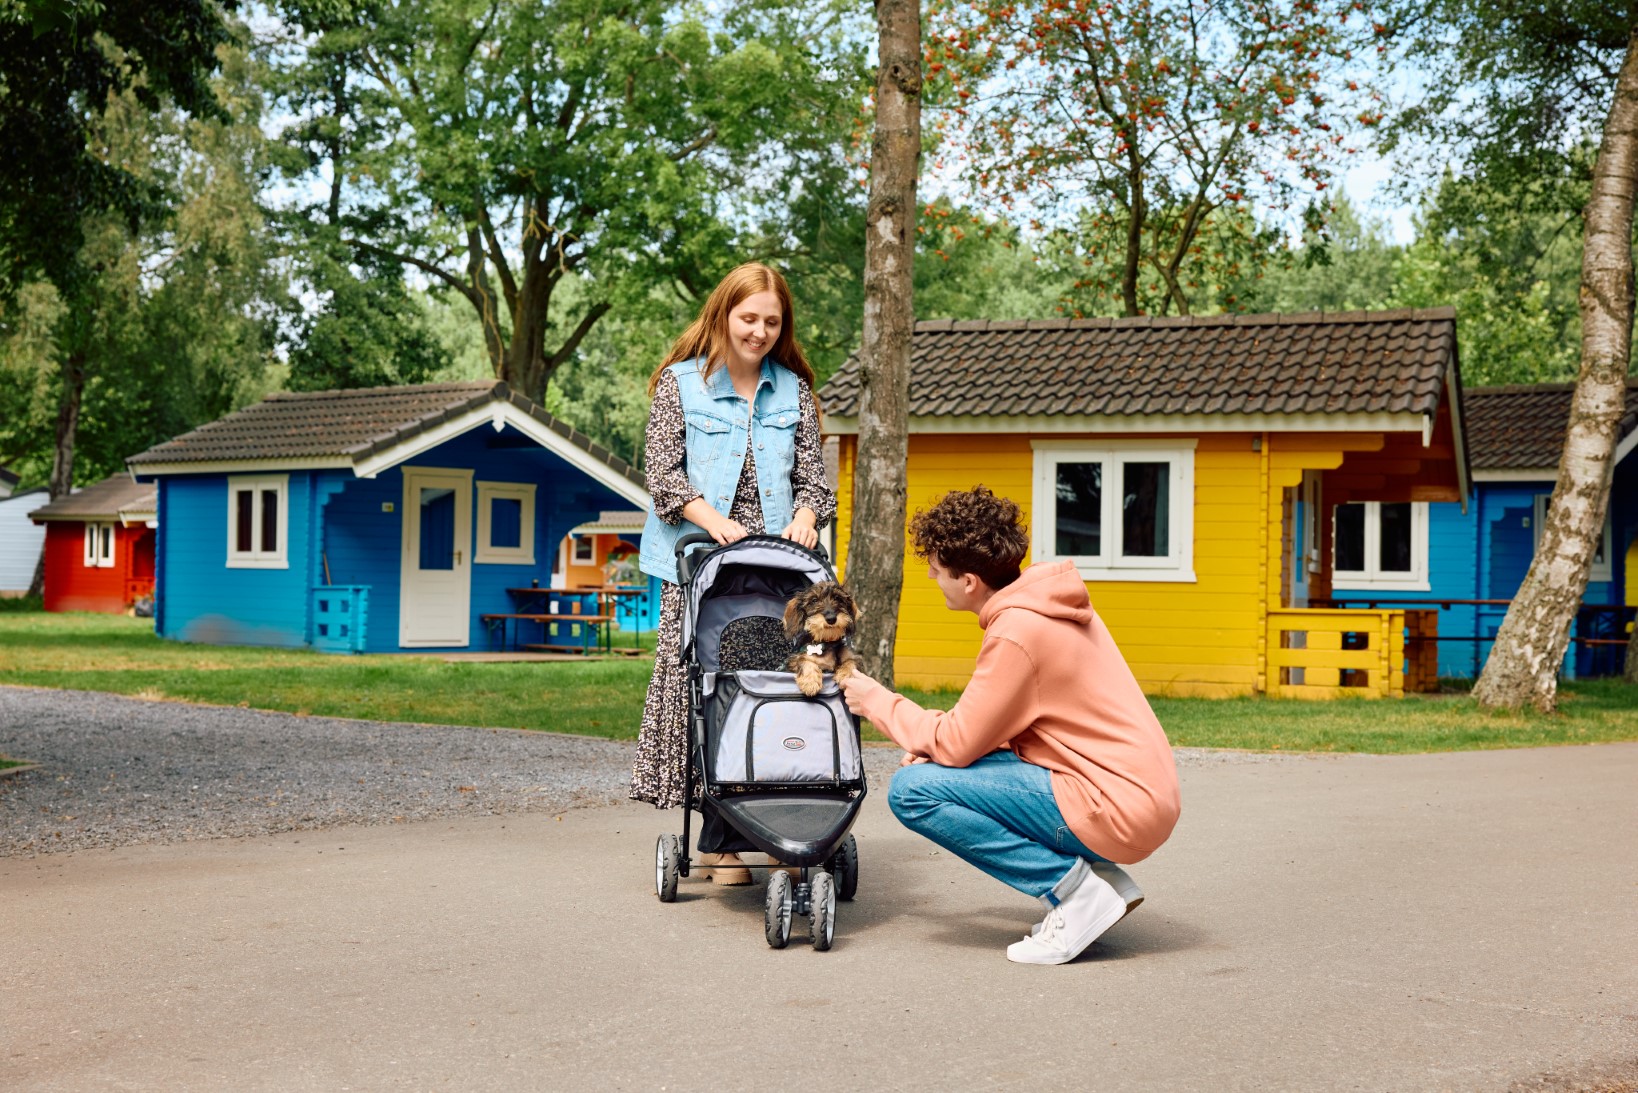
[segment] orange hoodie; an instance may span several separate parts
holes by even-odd
[[[991,596],[979,613],[979,623],[986,631],[972,678],[955,707],[948,712],[928,710],[880,686],[861,693],[865,715],[906,750],[945,766],[962,767],[1005,745],[1023,760],[1050,770],[1055,800],[1070,829],[1090,850],[1117,863],[1134,863],[1148,856],[1166,840],[1180,816],[1180,794],[1174,759],[1163,730],[1108,631],[1091,606],[1087,590],[1070,561],[1032,565],[1015,582]]]

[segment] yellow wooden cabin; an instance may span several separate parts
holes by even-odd
[[[1418,574],[1403,571],[1409,538],[1427,535],[1424,501],[1466,501],[1467,471],[1453,308],[1366,313],[1031,321],[922,322],[913,335],[909,414],[908,510],[928,507],[947,491],[983,485],[1018,502],[1032,526],[1032,561],[1071,558],[1140,682],[1150,694],[1220,697],[1255,693],[1307,697],[1398,694],[1436,684],[1431,610],[1327,610],[1307,606],[1330,595],[1335,554],[1388,589],[1417,587]],[[898,682],[921,687],[960,687],[968,680],[982,634],[972,615],[952,615],[908,546],[895,657]],[[838,564],[846,567],[861,388],[855,359],[821,390],[827,432],[839,438]],[[1338,505],[1351,505],[1342,525],[1332,519]]]

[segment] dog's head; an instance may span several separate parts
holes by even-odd
[[[837,641],[851,632],[859,614],[855,601],[845,587],[836,582],[823,582],[811,586],[792,598],[788,603],[783,618],[785,633],[793,641],[801,637],[813,642]]]

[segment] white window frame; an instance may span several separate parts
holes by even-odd
[[[1033,488],[1032,553],[1036,561],[1071,560],[1084,580],[1196,583],[1193,567],[1194,462],[1197,440],[1185,438],[1142,440],[1033,440],[1034,481]],[[1124,481],[1118,469],[1128,462],[1161,462],[1170,463],[1168,529],[1168,555],[1157,557],[1128,557],[1119,552],[1121,529],[1119,491],[1112,484]],[[1059,463],[1100,462],[1104,465],[1101,518],[1103,553],[1086,557],[1056,554],[1056,480]]]
[[[571,535],[570,563],[579,566],[588,566],[596,564],[595,537],[590,535],[576,536]],[[581,548],[584,544],[586,557],[581,557]]]
[[[86,568],[113,568],[116,537],[113,522],[87,522],[84,526],[83,563]]]
[[[1336,563],[1336,512],[1340,505],[1331,508],[1332,584],[1334,589],[1367,589],[1377,591],[1431,591],[1428,562],[1429,546],[1429,511],[1427,502],[1411,502],[1411,570],[1408,576],[1398,571],[1384,571],[1379,568],[1381,527],[1381,501],[1361,501],[1352,503],[1365,505],[1364,554],[1367,568],[1360,571],[1342,570]]]
[[[289,493],[289,475],[229,475],[227,479],[227,568],[288,569]],[[251,551],[237,550],[237,530],[236,509],[238,492],[250,490],[254,498],[252,508]],[[277,494],[277,509],[276,548],[269,552],[261,549],[263,524],[261,494],[271,490]]]
[[[1596,556],[1590,564],[1588,582],[1609,582],[1613,580],[1612,550],[1613,546],[1611,515],[1607,506],[1602,531],[1602,543],[1603,561],[1599,562]],[[1540,541],[1545,526],[1551,494],[1538,494],[1534,496],[1532,520],[1532,556],[1539,551]]]
[[[528,483],[476,481],[478,511],[477,522],[477,543],[474,559],[477,564],[534,564],[536,484]],[[513,499],[521,503],[521,522],[519,544],[515,547],[494,546],[491,541],[492,502],[497,499]]]

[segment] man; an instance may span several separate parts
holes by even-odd
[[[981,487],[949,494],[911,520],[912,543],[952,610],[974,611],[985,634],[973,675],[956,706],[948,712],[926,710],[859,673],[841,683],[850,709],[871,721],[908,752],[889,789],[889,804],[901,822],[996,878],[1040,900],[1048,913],[1030,935],[1007,947],[1010,961],[1058,965],[1072,960],[1142,900],[1142,892],[1116,864],[1142,861],[1168,838],[1181,811],[1176,768],[1166,736],[1104,624],[1091,607],[1086,587],[1071,562],[1040,563],[1019,572],[1030,543],[1016,504]]]

